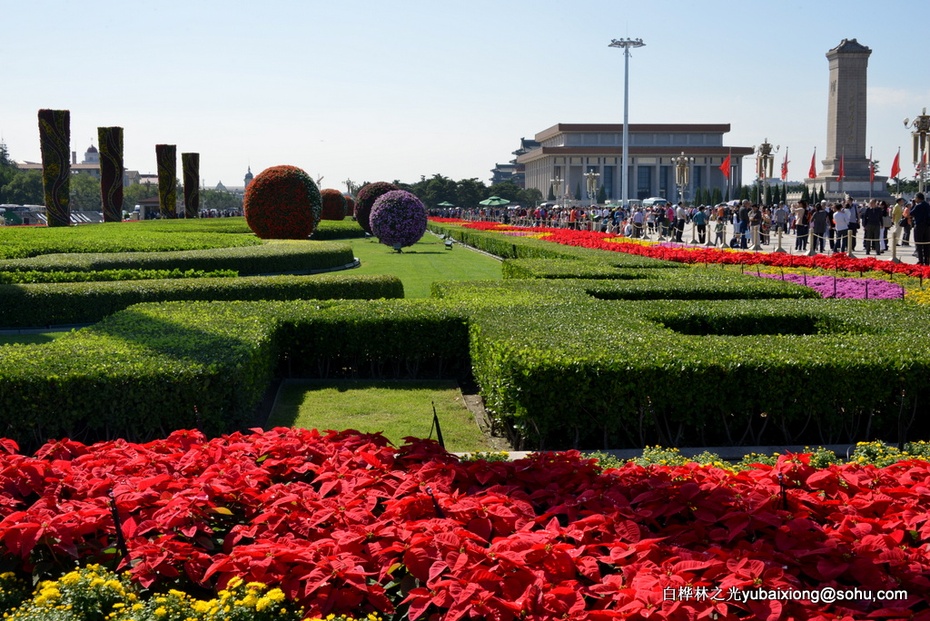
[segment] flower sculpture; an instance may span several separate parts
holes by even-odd
[[[346,194],[344,196],[346,203],[346,216],[353,217],[355,216],[355,207],[356,203],[354,198],[350,195]]]
[[[343,220],[346,215],[346,200],[342,193],[338,190],[329,188],[321,191],[322,209],[321,219],[326,220]]]
[[[401,190],[394,190],[381,195],[374,203],[370,216],[371,232],[382,243],[397,249],[410,246],[420,240],[426,230],[427,224],[427,215],[425,207],[421,201],[412,193]]]
[[[321,217],[322,205],[320,192],[312,178],[302,169],[287,165],[281,165],[266,169],[254,178],[246,190],[243,203],[246,221],[252,231],[261,239],[305,239],[313,233]]]
[[[371,210],[376,200],[382,195],[390,191],[399,190],[396,185],[386,182],[374,182],[365,185],[359,191],[356,197],[355,208],[355,213],[356,219],[363,230],[371,234],[372,230],[369,221]]]

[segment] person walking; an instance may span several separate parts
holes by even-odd
[[[807,241],[809,230],[809,219],[807,208],[807,201],[801,199],[793,208],[792,213],[794,220],[794,228],[796,237],[795,246],[795,251],[803,251],[807,249]]]
[[[814,235],[812,249],[819,249],[820,254],[825,252],[825,250],[828,221],[830,217],[828,212],[824,208],[823,204],[819,202],[811,216],[811,225]]]
[[[703,205],[701,205],[692,217],[692,221],[695,225],[697,230],[698,240],[700,244],[705,244],[707,229],[707,214]]]
[[[880,232],[883,216],[883,211],[879,205],[877,200],[872,199],[865,210],[862,218],[864,226],[864,247],[868,256],[874,250],[877,254],[881,254],[880,236]]]
[[[849,217],[846,211],[843,204],[835,204],[833,213],[834,233],[834,252],[847,252],[848,237]]]
[[[675,211],[675,241],[683,244],[683,234],[687,217],[687,212],[682,202],[679,202]]]
[[[930,205],[926,200],[923,192],[918,192],[915,196],[915,203],[910,211],[910,215],[912,222],[913,232],[917,255],[917,263],[920,265],[930,265]]]

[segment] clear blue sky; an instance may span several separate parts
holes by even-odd
[[[550,0],[469,0],[461,3],[413,0],[124,1],[0,0],[0,132],[14,160],[40,161],[36,113],[39,108],[70,109],[72,149],[81,154],[96,138],[98,126],[124,126],[126,168],[155,172],[155,143],[176,144],[179,152],[201,153],[201,176],[206,185],[240,185],[248,165],[256,174],[268,166],[291,163],[324,180],[322,186],[346,189],[342,181],[417,180],[422,174],[488,180],[495,162],[508,162],[519,141],[557,123],[623,122],[623,51],[606,47],[613,38],[642,38],[647,46],[632,52],[630,67],[630,123],[731,123],[726,144],[751,147],[765,139],[789,149],[789,178],[804,179],[816,146],[819,159],[825,155],[828,75],[827,51],[848,37],[872,48],[868,77],[868,139],[884,173],[901,146],[903,175],[912,175],[910,135],[901,122],[930,106],[930,82],[925,69],[914,68],[926,57],[926,2],[915,0],[881,3],[853,0],[835,4],[796,1]]]

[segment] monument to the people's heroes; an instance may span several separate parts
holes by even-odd
[[[840,44],[826,53],[829,64],[829,83],[826,156],[822,161],[823,167],[815,179],[808,179],[807,184],[813,190],[823,187],[826,195],[837,198],[847,194],[855,199],[880,198],[890,198],[887,189],[887,177],[876,176],[870,182],[870,166],[866,143],[867,131],[867,76],[868,60],[872,50],[853,39],[842,39]],[[843,176],[840,180],[841,161]]]

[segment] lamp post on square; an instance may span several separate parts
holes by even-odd
[[[625,38],[627,39],[613,39],[608,47],[623,48],[625,57],[624,68],[624,110],[622,140],[621,185],[621,207],[625,209],[628,207],[628,144],[629,140],[628,133],[628,129],[629,65],[630,49],[642,47],[645,45],[641,38],[637,39]]]
[[[918,191],[923,193],[925,189],[925,180],[927,176],[927,163],[928,139],[930,135],[930,115],[927,115],[925,107],[920,115],[912,120],[908,119],[904,119],[904,124],[906,128],[913,128],[912,136],[913,138],[913,156],[914,164],[917,169],[918,186]]]

